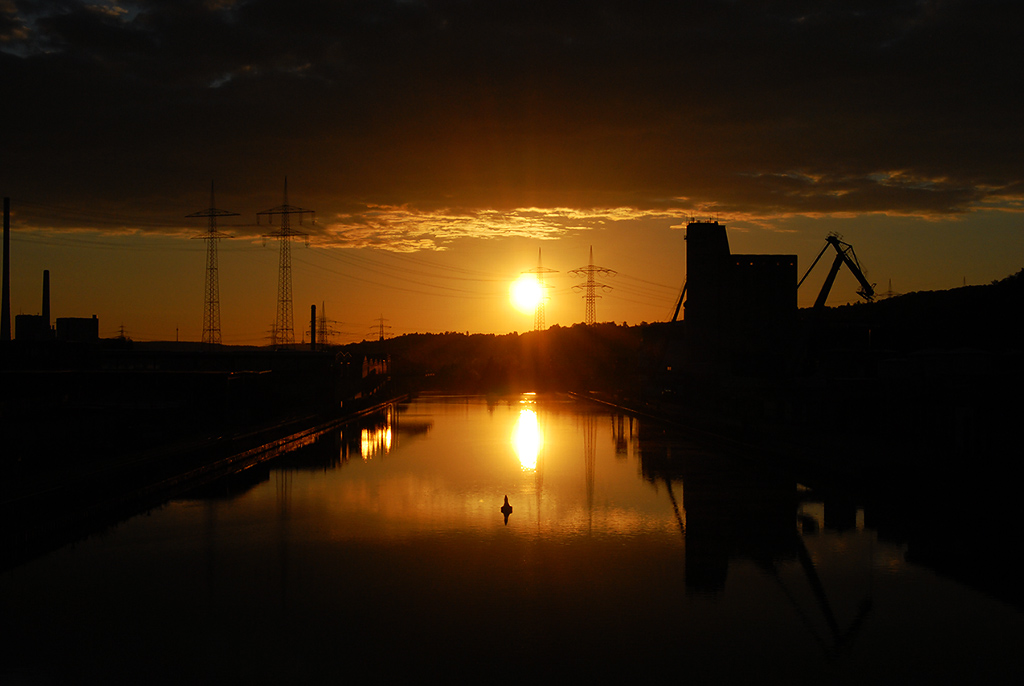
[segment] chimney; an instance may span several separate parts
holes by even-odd
[[[311,332],[310,349],[315,352],[316,348],[316,308],[315,304],[311,305],[311,309],[310,332]]]
[[[44,270],[43,275],[42,313],[45,324],[46,331],[49,332],[51,327],[50,312],[50,293],[49,270]]]
[[[3,197],[3,239],[2,262],[2,304],[0,318],[0,341],[11,341],[10,298],[9,250],[10,238],[10,197]]]

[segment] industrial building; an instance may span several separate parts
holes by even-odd
[[[787,352],[793,343],[797,321],[797,257],[793,255],[748,255],[731,253],[725,226],[714,221],[688,223],[686,231],[686,297],[684,313],[686,344],[686,367],[689,372],[732,372],[755,376],[782,372]]]

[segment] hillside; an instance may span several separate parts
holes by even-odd
[[[977,349],[995,351],[1020,350],[1024,337],[1024,270],[988,285],[962,287],[950,290],[914,292],[871,303],[862,303],[826,309],[822,316],[822,322],[832,325],[852,325],[871,329],[871,348],[904,352],[938,349]]]

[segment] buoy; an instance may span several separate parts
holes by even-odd
[[[509,504],[507,494],[504,499],[504,503],[500,510],[504,516],[504,522],[507,526],[509,516],[513,510],[512,506]]]

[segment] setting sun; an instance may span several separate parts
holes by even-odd
[[[510,299],[513,306],[517,309],[524,313],[533,313],[543,298],[543,289],[535,277],[530,274],[524,274],[516,281],[511,284],[510,289]]]

